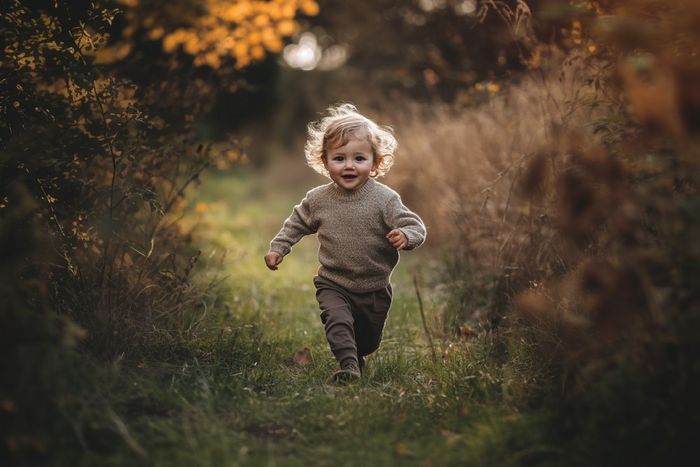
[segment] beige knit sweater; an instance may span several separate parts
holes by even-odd
[[[319,241],[319,276],[335,282],[353,292],[366,292],[380,289],[387,286],[391,273],[399,260],[399,253],[389,242],[386,236],[394,228],[400,229],[408,239],[407,251],[419,246],[425,241],[426,229],[420,217],[404,206],[399,195],[389,187],[370,178],[363,186],[354,191],[349,192],[332,182],[310,190],[285,221],[280,231],[271,242],[270,250],[286,256],[303,236],[316,233]]]

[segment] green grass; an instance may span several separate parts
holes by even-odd
[[[206,212],[192,213],[185,222],[186,229],[197,225],[195,237],[203,252],[198,269],[202,282],[218,277],[221,282],[200,326],[187,338],[176,344],[168,341],[165,358],[109,365],[85,362],[74,399],[61,401],[62,415],[71,429],[54,442],[50,456],[56,465],[269,466],[318,466],[390,465],[443,466],[453,465],[496,466],[518,465],[556,454],[557,450],[544,442],[540,427],[542,415],[523,415],[505,402],[501,371],[488,356],[492,346],[487,337],[469,342],[436,339],[437,361],[433,360],[425,338],[412,281],[414,274],[429,274],[430,250],[405,253],[392,279],[395,293],[381,348],[368,359],[366,373],[359,383],[341,388],[328,382],[336,364],[327,346],[311,281],[316,269],[316,239],[308,238],[298,244],[276,272],[268,271],[263,262],[268,243],[308,186],[285,190],[261,190],[266,181],[256,174],[210,174],[197,201],[206,205]],[[428,290],[423,291],[430,327],[438,329],[437,308]],[[303,367],[292,362],[293,353],[310,348],[310,361]]]
[[[547,340],[481,333],[467,341],[444,335],[445,287],[434,289],[433,253],[428,247],[404,254],[392,279],[395,295],[381,348],[368,359],[366,373],[358,384],[338,387],[328,381],[336,365],[325,340],[311,280],[317,267],[315,238],[304,239],[273,273],[262,262],[270,240],[309,185],[281,188],[258,173],[211,173],[196,201],[207,207],[191,210],[182,226],[193,231],[203,253],[197,271],[201,284],[219,281],[206,306],[200,308],[200,324],[178,338],[155,332],[152,353],[106,364],[74,351],[49,355],[51,365],[31,393],[31,415],[44,429],[12,432],[17,446],[9,464],[0,450],[0,465],[115,466],[153,465],[158,466],[508,466],[661,465],[659,459],[681,459],[676,453],[693,445],[690,436],[693,418],[678,424],[679,414],[693,413],[697,390],[683,382],[684,375],[697,375],[697,365],[682,361],[670,365],[668,375],[615,372],[569,401],[556,394],[556,385],[546,379],[550,347],[531,347]],[[426,339],[413,286],[414,274],[424,279],[423,296],[428,323],[434,334],[435,359]],[[1,400],[0,417],[27,417],[25,406],[10,407]],[[310,354],[305,366],[294,363],[293,354],[308,347]],[[504,362],[504,342],[509,344]]]

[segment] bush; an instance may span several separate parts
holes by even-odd
[[[571,48],[564,51],[541,43],[524,45],[524,58],[531,68],[530,74],[482,106],[474,109],[440,109],[425,116],[416,112],[399,124],[404,161],[395,181],[416,191],[414,203],[429,202],[416,210],[425,214],[432,239],[443,243],[452,258],[445,270],[460,309],[451,312],[454,333],[463,321],[484,322],[482,306],[485,287],[492,298],[485,328],[497,328],[510,396],[521,405],[549,406],[556,415],[550,423],[568,427],[557,434],[579,464],[624,465],[630,463],[657,465],[691,455],[690,434],[698,428],[698,416],[677,417],[681,407],[695,407],[698,374],[690,363],[698,359],[698,346],[687,337],[698,332],[699,315],[698,284],[700,205],[697,200],[698,98],[696,44],[700,38],[694,24],[700,17],[700,8],[680,2],[635,2],[623,0],[598,4],[570,20]]]

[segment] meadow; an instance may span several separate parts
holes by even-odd
[[[194,7],[190,1],[96,0],[92,2],[10,0],[0,5],[0,36],[5,55],[0,71],[0,466],[184,465],[646,466],[691,465],[700,426],[700,345],[700,200],[698,193],[700,126],[699,6],[686,1],[628,0],[552,2],[548,0],[377,0],[373,2],[206,0]],[[399,142],[395,166],[385,180],[428,225],[428,242],[418,250],[405,252],[392,278],[395,294],[382,345],[358,383],[340,387],[329,380],[336,367],[325,340],[312,280],[317,267],[315,238],[305,238],[273,273],[262,262],[270,240],[306,190],[327,180],[313,174],[302,160],[306,124],[334,103],[350,101],[379,122],[392,125]]]
[[[364,378],[356,385],[338,386],[329,379],[336,365],[325,340],[311,279],[317,267],[315,238],[303,240],[275,273],[268,271],[261,259],[282,220],[303,191],[276,191],[260,196],[259,187],[267,181],[261,175],[217,172],[209,174],[184,225],[191,223],[206,260],[199,265],[202,280],[215,280],[218,286],[207,307],[202,307],[187,338],[179,343],[154,341],[152,348],[158,357],[122,365],[118,359],[108,366],[80,357],[88,379],[79,398],[61,401],[63,422],[71,426],[81,445],[77,445],[70,433],[55,465],[123,465],[127,463],[154,465],[519,465],[523,459],[557,452],[529,422],[537,413],[524,415],[505,402],[503,372],[489,357],[493,344],[487,337],[471,340],[445,340],[438,322],[437,303],[428,287],[421,291],[435,353],[431,352],[422,323],[413,282],[414,274],[429,274],[434,253],[427,249],[404,254],[392,281],[397,289],[380,351],[370,357]]]

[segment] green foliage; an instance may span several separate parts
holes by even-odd
[[[104,355],[119,355],[146,343],[155,325],[182,330],[194,305],[206,299],[190,285],[188,277],[198,255],[174,222],[186,190],[211,161],[209,147],[199,146],[188,132],[178,132],[139,100],[141,90],[136,84],[94,64],[89,54],[109,34],[116,12],[97,2],[84,9],[65,2],[23,2],[15,0],[2,5],[2,34],[8,57],[1,82],[3,100],[2,157],[0,167],[4,216],[14,211],[23,200],[6,191],[15,182],[34,200],[33,229],[47,233],[52,258],[36,280],[50,286],[47,294],[52,310],[75,320],[88,330],[87,343],[93,350]],[[39,260],[29,255],[28,264]]]
[[[70,351],[84,336],[84,330],[64,316],[56,315],[48,306],[48,289],[42,280],[45,267],[35,261],[47,261],[50,256],[44,244],[48,240],[38,227],[34,215],[36,202],[23,184],[15,181],[4,187],[12,205],[4,208],[0,217],[0,252],[3,258],[3,267],[0,271],[0,294],[3,298],[0,307],[0,371],[3,381],[0,391],[0,462],[8,465],[18,454],[29,459],[40,458],[52,448],[52,434],[68,428],[61,421],[60,409],[54,398],[57,393],[63,393],[70,382],[65,372],[75,363]]]

